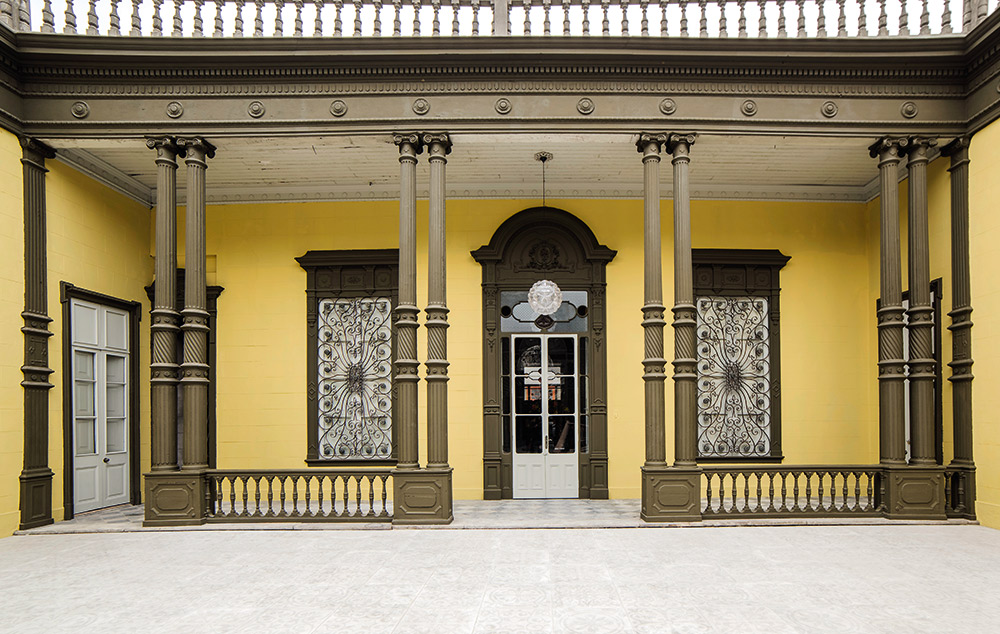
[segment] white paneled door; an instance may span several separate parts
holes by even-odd
[[[511,375],[513,379],[512,401],[513,493],[514,498],[579,498],[578,455],[577,443],[579,386],[576,335],[512,335]]]
[[[74,299],[71,304],[72,362],[70,370],[73,378],[72,406],[73,410],[72,443],[74,459],[74,509],[77,513],[128,502],[130,497],[129,484],[129,409],[130,387],[129,382],[128,313],[109,307]]]

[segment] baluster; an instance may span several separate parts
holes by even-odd
[[[96,11],[96,0],[88,0],[88,11],[87,15],[88,23],[88,27],[86,33],[89,35],[95,35],[99,34],[98,23],[98,17]]]
[[[181,5],[183,0],[174,0],[173,3],[172,26],[171,36],[181,36],[183,29],[181,11]],[[92,4],[93,0],[90,0]]]
[[[368,485],[368,490],[369,495],[368,497],[369,505],[368,512],[364,514],[369,517],[375,516],[374,505],[374,500],[375,476],[366,474],[365,479]]]
[[[14,8],[11,0],[0,0],[0,24],[4,24],[12,28],[14,24]],[[72,0],[67,0],[68,2]]]
[[[962,28],[961,32],[967,33],[972,29],[973,7],[973,3],[977,0],[962,0],[963,15],[962,16]]]
[[[393,12],[393,37],[397,37],[401,36],[401,16],[400,16],[402,5],[402,0],[392,0]],[[475,30],[475,23],[472,28]]]
[[[313,0],[314,5],[316,10],[315,13],[313,28],[313,35],[317,37],[322,36],[323,32],[322,9],[324,4],[324,0]]]
[[[571,1],[573,0],[561,0],[561,4],[563,11],[563,29],[562,34],[565,36],[569,36],[571,31],[570,15]]]
[[[728,37],[728,24],[726,12],[726,8],[727,4],[726,0],[718,0],[716,3],[720,10],[719,27],[719,37]]]
[[[275,10],[275,17],[273,37],[280,37],[284,35],[283,30],[284,30],[283,19],[283,11],[285,4],[285,0],[274,0]]]
[[[838,27],[836,37],[847,37],[848,33],[846,27],[846,0],[837,0],[838,14]]]
[[[602,27],[602,35],[606,36],[610,36],[610,32],[609,13],[608,15],[609,7],[609,0],[601,0],[601,5],[603,14]]]
[[[778,0],[777,4],[778,8],[778,37],[787,37],[786,22],[786,18],[787,4],[786,0]]]
[[[749,482],[750,472],[742,472],[744,482],[743,499],[743,507],[740,511],[749,511],[750,493]]]
[[[204,0],[194,0],[193,30],[192,35],[195,37],[199,37],[203,36],[203,30],[202,9]]]
[[[77,32],[76,23],[76,18],[74,11],[73,0],[66,0],[66,5],[64,13],[65,22],[64,31],[65,34],[74,34]],[[158,15],[156,9],[161,0],[154,0],[154,13],[154,30],[156,26]],[[158,32],[154,32],[153,35],[158,35]]]
[[[241,478],[242,482],[242,489],[241,493],[242,503],[242,510],[241,515],[246,516],[250,516],[249,508],[248,495],[248,491],[249,481],[247,476],[244,476]]]
[[[313,477],[312,475],[307,475],[304,482],[305,488],[305,509],[302,515],[312,518],[313,514],[311,507],[311,484]]]
[[[649,35],[648,4],[648,0],[640,0],[641,21],[640,26],[641,36],[648,37]]]
[[[730,474],[731,478],[731,504],[729,512],[736,512],[738,508],[737,498],[738,492],[737,472],[733,472]]]
[[[285,505],[286,501],[286,495],[285,488],[287,476],[281,475],[277,476],[279,487],[279,503],[280,501],[279,509],[276,515],[280,517],[286,515]]]
[[[941,34],[949,34],[953,33],[952,20],[952,16],[950,4],[950,0],[945,0],[943,7]]]
[[[118,0],[112,0],[110,3],[109,26],[108,35],[113,36],[121,35],[120,26],[120,18],[118,14]],[[27,7],[28,3],[24,1],[21,6]]]
[[[472,0],[471,4],[472,8],[472,36],[479,36],[480,20],[480,0]]]
[[[230,490],[229,491],[229,501],[230,505],[228,514],[227,512],[222,515],[236,515],[236,479],[228,476],[223,476],[223,479],[228,482]],[[220,500],[220,509],[221,507],[221,498]]]
[[[380,515],[383,516],[389,516],[387,505],[387,494],[388,488],[387,481],[389,476],[387,475],[380,476],[381,480],[381,507],[382,509]]]
[[[293,0],[294,12],[294,27],[293,36],[299,37],[303,36],[303,23],[301,14],[303,6],[303,0]]]
[[[323,506],[324,499],[323,492],[323,485],[328,476],[322,475],[317,477],[318,483],[317,497],[318,507],[316,515],[325,517],[327,515],[324,511]],[[332,494],[331,497],[332,500]]]
[[[907,0],[900,0],[901,12],[899,20],[898,36],[910,35],[908,8],[908,4]]]
[[[975,24],[977,25],[981,23],[987,16],[989,12],[989,5],[988,0],[976,0],[976,11]]]
[[[524,35],[526,36],[530,35],[530,16],[531,0],[524,0],[522,1],[524,12],[524,16],[522,26]]]
[[[825,0],[821,0],[820,2],[817,2],[818,15],[817,20],[817,37],[827,37],[828,35],[826,25],[826,8],[827,4]]]
[[[776,474],[775,472],[770,472],[767,474],[768,478],[768,504],[767,511],[772,513],[775,509],[774,502],[774,478]]]
[[[581,33],[585,36],[590,36],[590,23],[589,16],[590,4],[590,0],[582,0],[583,16],[583,21],[582,26],[583,32]]]
[[[622,13],[621,24],[621,35],[624,37],[629,35],[629,21],[627,11],[629,3],[629,0],[619,0],[619,5],[621,9]]]
[[[414,9],[413,28],[413,36],[419,36],[421,33],[421,28],[420,11],[422,3],[422,0],[412,0],[412,4]]]
[[[758,0],[757,3],[760,9],[758,17],[758,38],[767,38],[766,15],[765,11],[767,2],[764,0]]]
[[[245,4],[244,0],[236,0],[236,9],[234,19],[234,24],[233,37],[244,37],[244,30],[243,11]]]
[[[341,16],[343,4],[343,0],[334,0],[334,14],[335,18],[334,25],[334,31],[333,35],[338,37],[343,35],[342,30],[342,16]]]
[[[42,32],[53,33],[55,32],[54,23],[54,15],[52,9],[50,0],[44,0],[42,8],[42,23],[41,30]]]
[[[792,511],[800,510],[799,503],[799,473],[794,471],[791,473],[793,480],[793,504]]]
[[[683,37],[690,37],[691,35],[687,14],[689,6],[689,2],[686,0],[681,0],[680,7],[681,14],[680,27],[680,35]]]
[[[748,36],[745,10],[746,0],[738,0],[737,4],[739,12],[738,23],[738,38],[747,38]]]
[[[431,0],[431,2],[433,13],[432,32],[432,36],[440,36],[440,18],[439,20],[440,4],[441,0]]]
[[[756,480],[756,504],[754,510],[756,512],[762,512],[762,487],[761,482],[762,472],[755,472]]]
[[[863,37],[869,35],[867,25],[867,19],[866,6],[862,0],[858,0],[860,12],[859,15],[859,26],[858,35]]]
[[[343,486],[343,509],[342,516],[349,516],[349,492],[350,476],[346,475],[341,478]]]
[[[354,479],[355,479],[356,489],[356,507],[353,516],[361,516],[362,514],[361,506],[362,496],[362,478],[360,475],[356,475]]]
[[[223,23],[222,12],[224,4],[224,0],[214,0],[213,4],[214,8],[214,23],[212,37],[221,37],[223,34]]]
[[[460,11],[460,0],[451,0],[452,12],[452,27],[451,36],[459,36],[460,34],[459,9]]]
[[[877,35],[881,37],[888,36],[886,4],[886,0],[878,0],[878,28]]]
[[[846,511],[850,510],[850,504],[848,496],[849,495],[848,484],[848,480],[851,472],[841,472],[841,477],[843,482],[842,493],[842,501],[841,510]]]
[[[272,507],[273,501],[273,480],[274,476],[264,476],[267,483],[267,511],[264,515],[269,516],[275,515]]]
[[[381,16],[382,4],[381,0],[374,0],[373,5],[374,11],[373,36],[381,36]]]
[[[823,472],[819,472],[818,489],[818,510],[825,510],[824,491],[824,478],[826,474]],[[831,483],[831,492],[834,486]]]
[[[796,4],[798,12],[797,27],[797,32],[796,37],[801,38],[806,37],[806,27],[805,4],[805,0],[796,0]]]
[[[957,496],[958,500],[955,509],[959,513],[963,513],[967,512],[966,495],[965,491],[966,487],[966,478],[964,473],[956,473],[957,479]]]
[[[543,16],[543,34],[547,36],[551,34],[550,9],[551,9],[551,0],[542,0]]]
[[[930,35],[930,27],[929,22],[930,18],[929,11],[929,5],[928,0],[921,0],[921,8],[919,24],[920,22],[920,29],[919,33],[922,35]],[[947,4],[946,0],[945,4]]]
[[[855,505],[858,511],[863,509],[862,501],[861,480],[864,472],[855,472],[855,495],[856,501]],[[870,494],[868,495],[865,506],[870,506],[872,502]],[[870,475],[868,478],[868,484],[870,488]]]
[[[713,509],[712,508],[713,499],[712,490],[712,482],[716,474],[710,473],[706,473],[706,498],[705,513],[711,513]]]
[[[669,25],[668,22],[667,9],[669,5],[668,0],[659,0],[659,7],[661,12],[660,25],[660,37],[667,37],[669,33],[668,29]]]
[[[364,0],[353,0],[353,3],[355,10],[354,24],[352,36],[357,37],[362,36],[362,28],[363,28],[361,16],[361,12]]]
[[[700,13],[699,28],[699,37],[707,37],[707,0],[698,0],[698,4]]]
[[[254,504],[255,504],[253,516],[258,516],[262,515],[262,510],[260,502],[261,498],[261,480],[260,476],[253,476],[252,479],[255,485]]]

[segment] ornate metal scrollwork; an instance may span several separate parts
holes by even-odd
[[[387,297],[323,299],[319,302],[319,352],[318,356],[319,398],[318,402],[320,458],[333,460],[344,459],[389,459],[392,451],[392,377],[391,300]]]
[[[762,297],[715,297],[698,297],[697,304],[698,449],[702,457],[757,457],[770,455],[771,386],[767,299]]]

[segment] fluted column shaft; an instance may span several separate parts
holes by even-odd
[[[427,468],[440,468],[448,466],[448,400],[447,388],[448,376],[447,345],[448,311],[446,297],[446,182],[445,176],[446,156],[451,151],[451,142],[448,134],[425,134],[422,141],[428,150],[430,167],[428,272],[428,304],[426,310],[427,346],[426,372],[427,390]]]
[[[183,352],[182,378],[184,431],[182,456],[184,470],[204,470],[208,465],[208,404],[209,370],[207,353],[209,326],[206,291],[206,179],[207,159],[214,156],[214,147],[202,138],[187,138],[176,141],[185,151],[187,168],[185,258],[185,305],[182,312]]]
[[[670,134],[667,144],[668,151],[673,157],[674,276],[674,304],[673,308],[674,348],[673,375],[675,395],[674,403],[675,467],[694,467],[697,463],[697,407],[695,342],[696,338],[696,315],[694,303],[689,177],[690,157],[690,146],[695,142],[695,135]]]
[[[936,362],[933,355],[933,341],[934,313],[931,303],[930,282],[927,181],[928,148],[937,144],[934,139],[915,137],[910,139],[907,150],[908,160],[908,266],[909,300],[908,317],[909,351],[908,367],[911,441],[911,464],[924,466],[936,464],[934,441],[934,385],[936,378]]]
[[[905,464],[905,422],[903,338],[903,319],[898,186],[898,166],[901,154],[908,144],[908,139],[885,137],[870,147],[870,155],[878,160],[881,187],[880,200],[880,306],[877,311],[878,335],[880,461],[884,466]]]
[[[179,316],[176,310],[176,269],[177,265],[176,240],[176,179],[178,148],[174,139],[170,137],[147,138],[146,146],[157,151],[157,201],[155,223],[155,292],[150,326],[152,343],[151,368],[151,471],[175,470],[178,466],[177,445],[177,401],[178,367],[176,361],[176,349],[179,330]]]
[[[971,317],[973,310],[971,303],[969,234],[969,138],[958,138],[944,147],[942,153],[951,158],[951,238],[952,310],[948,313],[951,319],[952,347],[951,376],[953,400],[953,425],[954,451],[953,466],[974,467],[973,451],[972,398],[973,365],[971,331],[973,324]]]
[[[23,468],[20,474],[20,528],[25,529],[51,523],[52,472],[48,465],[49,445],[49,391],[53,386],[49,379],[53,371],[49,368],[48,355],[49,324],[52,320],[47,314],[47,231],[46,227],[45,160],[56,156],[50,148],[32,138],[22,138],[23,212],[24,236],[24,274],[25,288],[22,332],[24,339],[24,362],[21,368],[23,376]]]
[[[660,204],[659,168],[661,150],[667,139],[667,134],[641,134],[636,148],[642,155],[644,174],[644,304],[642,310],[643,317],[644,347],[643,373],[645,404],[645,467],[666,467],[665,430],[665,378],[664,337],[663,332],[665,324],[662,285]]]
[[[417,155],[423,150],[420,135],[414,134],[394,134],[394,143],[399,147],[400,175],[399,259],[399,297],[396,309],[396,338],[397,346],[395,366],[398,389],[398,468],[418,468],[418,405],[417,384],[419,379],[416,340],[419,310],[416,304],[416,169]]]

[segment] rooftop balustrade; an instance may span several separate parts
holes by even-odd
[[[969,32],[996,8],[997,0],[485,0],[0,0],[0,23],[13,30],[78,35],[177,37],[392,37],[479,36],[693,38],[886,38],[949,35]]]

